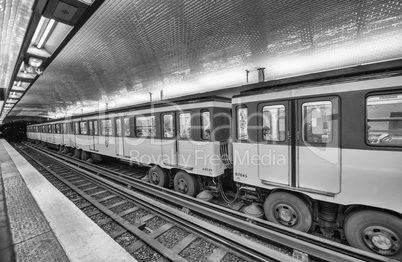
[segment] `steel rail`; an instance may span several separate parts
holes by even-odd
[[[295,262],[300,260],[291,257],[276,250],[271,249],[244,238],[186,214],[182,212],[157,201],[149,198],[133,191],[123,186],[117,184],[107,179],[98,176],[91,172],[82,169],[73,164],[59,161],[61,159],[46,153],[38,149],[39,153],[44,153],[55,161],[63,165],[68,169],[72,169],[82,175],[86,178],[114,193],[119,196],[123,196],[147,208],[153,212],[163,217],[167,217],[178,224],[222,245],[230,247],[228,251],[233,251],[246,257],[252,259],[259,261],[271,261],[275,262],[284,261]],[[38,160],[30,156],[32,160],[66,184],[97,208],[113,219],[114,221],[122,226],[135,235],[141,235],[141,240],[147,244],[156,248],[154,240],[155,236],[149,236],[132,227],[127,228],[125,224],[120,223],[118,219],[112,218],[118,216],[95,201],[91,201],[90,197],[86,197],[82,190],[79,189],[47,167]],[[174,261],[178,258],[175,253],[159,244],[159,249],[163,249],[163,253],[170,259]]]
[[[267,221],[246,215],[242,213],[191,197],[145,182],[103,167],[99,167],[93,164],[63,156],[53,152],[46,150],[47,153],[81,168],[105,177],[114,181],[165,199],[198,213],[227,224],[233,226],[240,228],[261,237],[302,252],[321,259],[329,261],[366,261],[370,262],[379,261],[398,262],[389,258],[341,244],[302,232],[287,228],[281,226]]]

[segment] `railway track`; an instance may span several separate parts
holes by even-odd
[[[156,201],[140,195],[135,196],[130,189],[120,190],[109,181],[93,177],[81,172],[68,164],[58,162],[53,158],[38,152],[29,152],[30,162],[39,168],[51,182],[97,224],[137,259],[141,261],[197,261],[201,260],[216,261],[280,261],[290,258],[280,253],[268,255],[263,252],[263,246],[259,247],[255,245],[251,249],[233,243],[225,236],[221,236],[213,232],[214,227],[201,222],[200,224],[194,222],[192,217],[183,213],[176,207],[167,207]]]
[[[186,255],[190,262],[200,258],[192,257],[194,253],[187,250],[197,250],[197,246],[215,245],[219,250],[203,257],[204,260],[217,261],[326,261],[393,261],[386,258],[323,239],[304,233],[281,227],[263,220],[249,217],[241,213],[166,190],[137,179],[144,175],[139,173],[136,180],[130,175],[120,173],[118,169],[114,171],[109,169],[62,156],[52,152],[46,152],[53,161],[63,159],[63,167],[69,170],[64,172],[58,164],[42,165],[46,171],[52,173],[62,183],[71,187],[75,192],[65,189],[61,191],[103,228],[117,228],[111,225],[117,224],[118,230],[107,232],[132,254],[147,246],[149,250],[144,252],[155,254],[156,250],[160,253],[160,262],[165,258],[174,261],[186,261]],[[181,236],[185,232],[193,232],[188,234],[177,243],[171,239],[181,239],[175,236],[175,231]],[[161,245],[167,233],[173,232],[166,242],[175,244]],[[168,206],[155,199],[161,199],[175,204]],[[188,243],[196,243],[194,247],[189,246]],[[259,243],[249,240],[254,237]],[[133,214],[144,214],[140,218]],[[84,178],[74,173],[82,173]],[[30,150],[39,150],[29,146]],[[248,238],[241,237],[248,233]],[[242,232],[236,235],[233,231]],[[118,241],[131,240],[123,243]],[[98,183],[96,187],[92,184]]]

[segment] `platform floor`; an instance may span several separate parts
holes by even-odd
[[[0,144],[0,262],[17,261],[31,261],[36,262],[45,261],[137,261],[94,223],[35,169],[15,150],[5,140],[1,139]]]

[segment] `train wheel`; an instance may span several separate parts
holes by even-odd
[[[174,180],[174,185],[175,191],[191,196],[195,196],[199,193],[200,189],[200,186],[195,176],[191,175],[184,171],[180,171],[175,175]]]
[[[264,212],[267,219],[269,221],[283,225],[303,232],[307,232],[310,228],[312,224],[312,216],[309,205],[306,201],[290,193],[286,192],[274,192],[269,195],[266,199],[264,206]]]
[[[56,153],[60,154],[62,154],[60,153],[64,150],[64,146],[63,145],[59,145],[58,148],[58,152]]]
[[[81,154],[81,150],[79,149],[74,149],[74,153],[73,158],[81,159],[80,158]]]
[[[357,248],[373,252],[383,256],[388,256],[402,262],[402,219],[399,218],[393,215],[378,211],[372,210],[361,211],[353,212],[346,217],[344,229],[346,238],[350,245]]]
[[[88,160],[90,156],[89,156],[88,152],[87,152],[83,150],[82,149],[81,156],[81,160],[86,161]]]
[[[169,184],[169,177],[166,171],[160,167],[156,165],[155,165],[151,167],[148,174],[150,182],[156,185],[167,188]]]

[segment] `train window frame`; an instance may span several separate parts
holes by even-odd
[[[178,125],[179,129],[178,132],[178,139],[183,140],[191,140],[192,138],[192,116],[193,118],[191,111],[183,111],[178,114]],[[181,120],[181,116],[183,115],[187,115],[188,113],[189,117],[189,126],[185,124],[185,129],[183,133],[182,131]],[[184,136],[182,135],[187,134]],[[186,121],[187,123],[187,120]]]
[[[110,137],[108,136],[113,136],[113,122],[111,118],[107,118],[103,119],[100,119],[99,125],[100,125],[99,131],[100,136],[105,136]],[[103,128],[104,126],[104,124],[103,123],[107,121],[110,121],[110,126],[108,131],[109,131],[106,135],[104,131],[107,130]]]
[[[300,107],[302,119],[301,117],[301,140],[306,143],[311,144],[315,144],[328,145],[334,142],[334,112],[335,106],[332,100],[329,100],[325,98],[322,99],[324,100],[309,101],[301,103]],[[312,127],[316,127],[318,123],[317,124],[317,120],[313,121],[313,119],[318,119],[316,118],[311,117],[311,122],[307,122],[306,120],[305,113],[305,106],[310,106],[314,104],[324,104],[325,106],[325,103],[329,103],[331,107],[330,108],[331,112],[330,123],[330,130],[327,129],[329,128],[324,128],[324,122],[328,123],[328,121],[322,120],[322,131],[325,132],[329,132],[326,135],[330,135],[330,139],[325,141],[323,140],[325,135],[326,134],[322,133],[321,132],[321,137],[319,141],[310,141],[307,136],[307,133],[306,124],[311,123]],[[315,134],[312,130],[312,135],[315,135],[315,137],[309,137],[312,138],[318,139],[319,134]]]
[[[261,105],[261,109],[260,110],[262,118],[261,127],[261,131],[260,136],[261,134],[262,141],[269,143],[285,142],[286,140],[286,135],[288,128],[287,124],[288,118],[287,106],[283,103],[272,103],[268,104],[265,104]],[[284,120],[283,126],[284,124],[284,129],[285,130],[280,130],[281,124],[280,122],[282,118],[281,117],[281,113],[278,113],[278,122],[277,124],[278,128],[277,132],[272,132],[273,126],[271,117],[269,122],[269,126],[265,119],[269,117],[264,113],[266,112],[273,113],[268,109],[276,109],[274,108],[283,109],[284,115],[283,122]],[[281,137],[281,131],[283,132],[283,137]],[[269,110],[264,110],[267,109]]]
[[[56,134],[60,134],[61,133],[60,128],[60,124],[55,124],[55,132]]]
[[[150,115],[150,114],[148,115],[138,115],[134,117],[134,133],[135,137],[140,138],[155,138],[156,136],[156,122],[155,124],[156,119],[155,115]],[[144,118],[149,118],[154,120],[150,121],[153,122],[153,125],[147,126],[148,128],[151,127],[151,132],[145,135],[142,134],[142,132],[139,136],[139,129],[138,131],[139,126],[137,122],[137,120],[142,119]],[[142,131],[145,130],[144,128]],[[145,126],[140,126],[143,127]]]
[[[94,129],[93,124],[94,126],[93,120],[89,120],[88,123],[87,128],[88,126],[88,134],[89,136],[93,136],[94,135],[93,132],[94,134]]]
[[[79,126],[79,134],[83,135],[87,135],[88,133],[88,125],[87,121],[80,121],[78,122]]]
[[[122,125],[121,117],[115,117],[114,120],[114,126],[115,136],[117,137],[121,137],[123,136],[123,132]],[[119,125],[118,123],[119,121]]]
[[[134,119],[133,121],[134,117],[132,116],[124,116],[123,119],[123,133],[124,137],[133,137],[135,132],[134,131],[134,124],[133,126]],[[128,120],[128,126],[126,121],[126,120]],[[127,130],[129,131],[127,135]]]
[[[239,141],[247,141],[249,140],[248,127],[248,107],[245,105],[241,105],[236,107],[236,139]],[[246,131],[246,135],[243,139],[240,135],[240,126],[239,122],[240,118],[240,110],[244,110],[245,109],[247,113],[245,131]]]
[[[203,140],[210,141],[212,136],[211,133],[211,127],[212,123],[211,118],[211,113],[209,110],[205,109],[204,109],[202,110],[201,111],[200,117],[201,131],[201,139]],[[207,118],[209,122],[207,125],[205,125],[204,120],[204,114],[207,113],[209,114],[208,118]]]
[[[390,130],[389,125],[391,121],[400,121],[401,129],[402,130],[402,115],[402,111],[390,112],[388,113],[399,113],[401,116],[391,117],[392,116],[386,117],[369,118],[368,102],[369,98],[376,97],[378,98],[377,102],[381,99],[392,98],[394,95],[402,105],[402,92],[396,90],[394,91],[377,93],[369,93],[365,96],[364,111],[365,109],[364,126],[364,131],[365,135],[364,136],[365,144],[370,147],[395,148],[402,148],[402,141],[400,144],[396,144],[388,143],[392,141],[392,137],[389,133]],[[374,137],[375,136],[370,137],[370,133],[374,131],[370,131],[373,124],[373,122],[388,122],[388,129],[380,130],[384,134]],[[397,139],[402,139],[402,136]],[[371,122],[371,125],[368,124]],[[402,131],[401,130],[401,135],[402,135]],[[382,131],[386,131],[385,133]]]
[[[95,136],[99,136],[99,127],[100,123],[98,119],[94,119],[93,121],[94,135]]]
[[[161,118],[162,122],[163,131],[162,135],[163,139],[174,139],[175,137],[176,128],[175,125],[175,114],[173,113],[163,113]],[[165,127],[165,116],[171,116],[171,125],[172,131],[170,132],[171,134],[171,136],[167,136],[168,133],[169,135],[169,131],[167,134],[166,131],[167,131]]]

